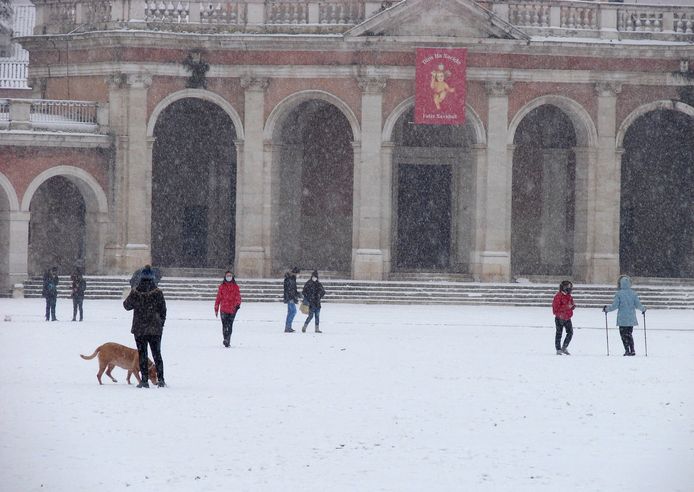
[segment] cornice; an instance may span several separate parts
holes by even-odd
[[[467,67],[467,80],[474,82],[509,80],[515,83],[539,83],[592,84],[600,82],[613,82],[628,85],[665,86],[686,86],[691,85],[688,80],[668,72],[661,73],[597,70],[552,70],[518,69]],[[207,80],[234,78],[242,79],[250,73],[257,79],[315,79],[358,78],[363,75],[358,66],[344,65],[333,66],[319,65],[212,65],[207,75]],[[111,77],[115,74],[134,74],[147,73],[147,77],[172,77],[187,78],[189,74],[182,65],[166,63],[134,63],[102,62],[86,65],[71,65],[69,71],[70,77]],[[383,78],[391,80],[415,80],[415,67],[389,66],[378,66],[369,71],[369,77],[378,79]],[[57,77],[64,77],[69,75],[64,65],[31,66],[31,78]],[[120,75],[110,82],[117,84],[125,82]]]
[[[85,134],[61,132],[21,131],[14,130],[12,131],[0,131],[3,147],[9,146],[30,147],[69,148],[109,148],[112,144],[112,137],[109,135],[95,134]]]

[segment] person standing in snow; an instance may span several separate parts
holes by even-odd
[[[314,270],[310,279],[305,284],[302,291],[303,301],[305,303],[309,306],[309,313],[302,328],[302,332],[305,332],[311,320],[315,317],[315,333],[322,333],[319,326],[320,322],[321,299],[325,295],[325,291],[318,278],[318,272]]]
[[[228,270],[225,274],[223,282],[219,286],[214,306],[216,318],[221,310],[221,316],[223,336],[223,345],[228,348],[230,347],[230,338],[232,334],[234,320],[242,302],[239,288],[232,272]]]
[[[53,267],[49,270],[46,270],[43,277],[42,296],[46,299],[45,320],[57,321],[56,314],[56,307],[58,292],[58,286],[59,280],[57,267]]]
[[[631,289],[631,279],[626,275],[621,275],[618,280],[618,288],[611,305],[602,307],[605,313],[618,310],[616,323],[619,328],[620,334],[625,350],[624,356],[634,356],[635,352],[633,336],[633,327],[638,325],[635,309],[639,309],[643,314],[648,309],[641,304],[639,297],[634,290]]]
[[[167,311],[164,294],[155,284],[155,275],[150,266],[146,265],[141,272],[137,287],[132,289],[123,303],[124,308],[129,311],[134,310],[131,332],[134,336],[139,355],[139,361],[141,376],[141,382],[136,386],[140,388],[149,388],[148,379],[148,344],[151,349],[157,373],[157,387],[165,387],[163,364],[161,353],[161,342]]]
[[[284,333],[291,333],[295,331],[292,328],[292,323],[296,313],[296,304],[298,303],[299,299],[296,280],[296,276],[300,271],[299,267],[295,267],[290,271],[286,272],[284,278],[283,301],[287,306],[287,313]]]
[[[559,290],[554,297],[552,304],[553,313],[555,317],[555,325],[556,329],[555,340],[556,355],[570,355],[567,349],[571,341],[573,334],[573,330],[571,318],[574,310],[576,306],[571,295],[573,286],[570,281],[566,280],[560,283]],[[563,344],[561,342],[563,330],[566,330],[566,335]]]
[[[76,321],[77,312],[79,311],[79,321],[83,321],[83,302],[86,289],[86,282],[79,268],[76,268],[71,277],[71,297],[73,301],[73,316],[72,321]]]

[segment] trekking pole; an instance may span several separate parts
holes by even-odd
[[[646,322],[645,311],[642,312],[643,318],[644,337],[645,349],[645,355],[647,358],[647,343],[646,326]]]
[[[609,346],[608,327],[608,321],[607,312],[605,312],[605,317],[606,335],[606,340],[607,352],[607,356],[609,356]]]

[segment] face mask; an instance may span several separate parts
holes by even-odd
[[[233,277],[231,276],[227,276],[226,275],[225,280],[229,282],[232,281]]]
[[[564,292],[568,294],[571,293],[572,289],[571,287],[566,287],[562,290],[564,290]]]
[[[313,276],[312,279],[314,282],[318,280],[317,277]]]

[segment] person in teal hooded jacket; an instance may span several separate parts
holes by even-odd
[[[614,299],[611,305],[602,307],[605,313],[618,310],[616,323],[619,328],[622,341],[625,348],[624,356],[634,356],[635,354],[633,335],[633,327],[639,324],[634,309],[638,309],[644,314],[647,308],[641,304],[639,297],[634,290],[631,289],[631,279],[626,275],[621,275],[618,280],[618,290],[615,294]]]

